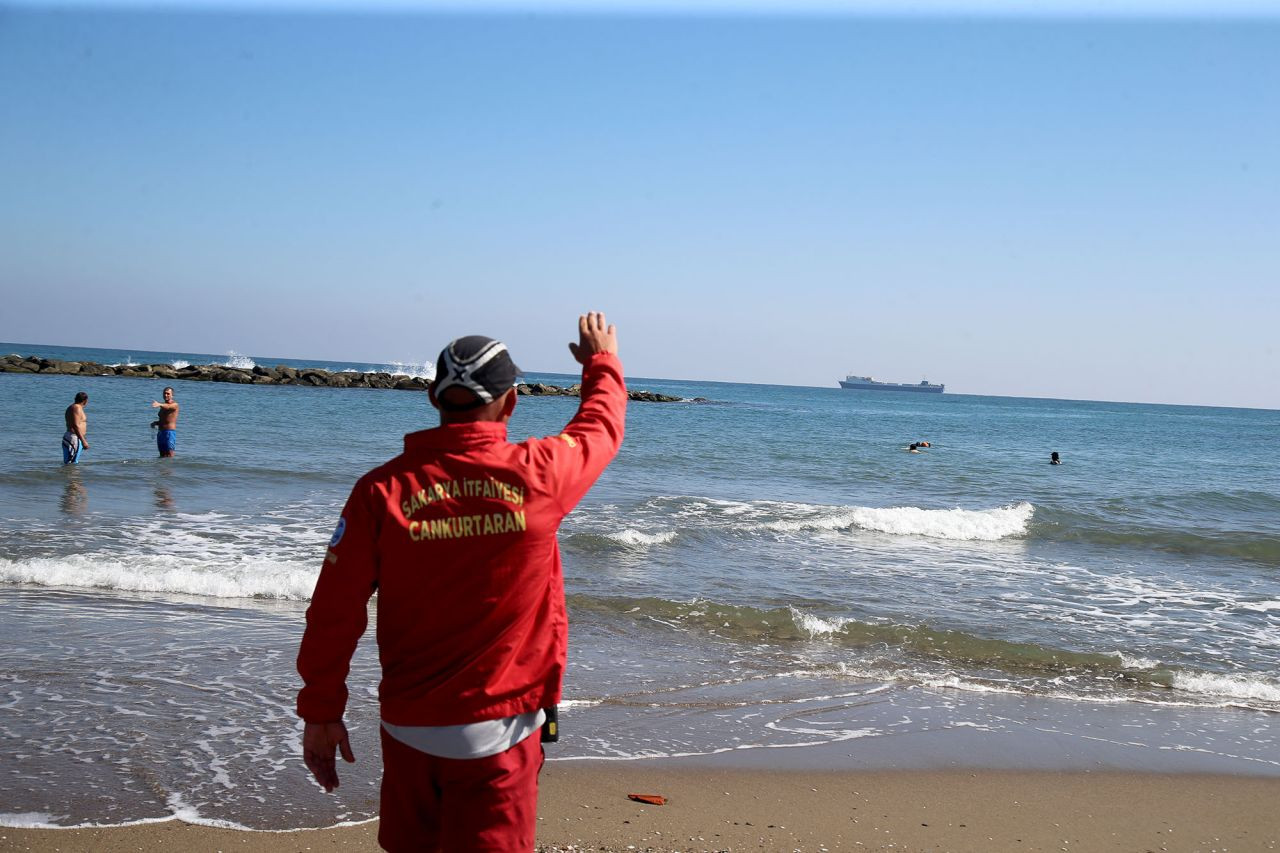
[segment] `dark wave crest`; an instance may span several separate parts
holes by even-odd
[[[610,598],[570,595],[569,606],[639,620],[653,620],[733,642],[778,644],[820,642],[849,649],[888,647],[972,667],[991,667],[1013,672],[1116,671],[1120,662],[1117,656],[1076,652],[982,637],[951,630],[934,629],[926,625],[879,624],[839,618],[835,619],[813,616],[792,605],[768,609],[704,601],[681,602],[655,598]]]
[[[862,675],[924,684],[1035,693],[1066,693],[1078,697],[1167,699],[1170,692],[1185,694],[1182,702],[1239,704],[1259,710],[1280,712],[1280,681],[1257,674],[1212,673],[1138,660],[1130,661],[1118,653],[1089,652],[999,639],[922,624],[871,623],[848,618],[812,615],[804,606],[755,607],[702,600],[676,601],[650,597],[640,598],[569,595],[568,604],[577,616],[591,614],[606,621],[624,620],[650,627],[656,623],[697,638],[743,645],[746,654],[764,655],[766,650],[819,660]]]
[[[1171,529],[1148,521],[1140,517],[1107,516],[1040,506],[1028,530],[1030,538],[1060,542],[1080,542],[1102,546],[1157,550],[1186,555],[1200,555],[1247,560],[1251,562],[1280,566],[1280,535],[1263,530],[1195,528]]]

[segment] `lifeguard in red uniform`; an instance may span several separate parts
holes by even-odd
[[[326,791],[338,787],[335,752],[354,762],[343,721],[350,659],[365,628],[367,599],[377,590],[377,638],[383,675],[379,689],[384,769],[381,791],[379,841],[386,850],[509,851],[532,849],[536,824],[537,775],[543,761],[539,733],[547,710],[559,703],[567,649],[567,617],[556,529],[616,455],[623,437],[626,395],[614,328],[597,312],[579,318],[579,339],[569,347],[583,369],[579,411],[558,435],[516,443],[507,441],[506,425],[516,405],[516,367],[503,343],[477,335],[456,339],[441,353],[428,395],[440,414],[440,427],[406,435],[403,453],[361,477],[351,492],[327,551],[309,609],[297,665],[304,682],[296,704],[305,724],[303,746],[305,763]]]

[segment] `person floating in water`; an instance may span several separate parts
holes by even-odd
[[[174,457],[176,450],[176,424],[179,412],[179,405],[174,400],[174,393],[172,387],[166,387],[163,391],[163,402],[153,400],[151,407],[160,409],[158,420],[152,422],[151,426],[158,428],[157,439],[157,446],[160,457]]]
[[[917,453],[920,452],[920,448],[927,448],[931,446],[928,441],[923,441],[921,442],[914,442],[910,444],[908,448],[909,452]]]
[[[85,437],[87,430],[87,417],[85,413],[85,407],[88,401],[87,392],[81,391],[75,395],[73,404],[67,407],[64,414],[66,430],[61,441],[64,464],[77,464],[81,450],[89,449],[89,445]]]
[[[1057,451],[1051,452],[1050,465],[1057,465],[1062,464]]]

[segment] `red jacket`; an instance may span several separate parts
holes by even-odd
[[[346,679],[352,654],[366,626],[367,601],[377,589],[377,638],[383,677],[379,688],[382,719],[397,725],[452,725],[501,718],[550,706],[559,702],[567,648],[567,622],[557,528],[616,454],[623,437],[626,394],[620,363],[615,354],[597,353],[584,366],[580,409],[559,436],[508,443],[505,424],[490,422],[450,425],[405,435],[405,452],[361,477],[351,493],[329,547],[306,616],[307,625],[296,664],[304,682],[296,708],[307,722],[340,721],[347,698]]]

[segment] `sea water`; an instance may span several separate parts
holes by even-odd
[[[629,386],[681,396],[683,403],[630,403],[622,452],[560,530],[572,629],[560,742],[547,750],[550,761],[722,755],[773,766],[1016,766],[1109,767],[1280,775],[1280,458],[1266,450],[1280,432],[1279,411],[841,390],[828,389],[629,378]],[[347,719],[358,758],[333,796],[318,791],[301,764],[294,661],[307,604],[331,529],[355,478],[400,450],[403,434],[435,423],[424,394],[399,391],[174,382],[181,408],[176,459],[157,459],[151,422],[163,381],[130,378],[0,374],[0,780],[0,824],[111,824],[172,817],[256,828],[322,826],[377,814],[377,661],[370,628],[353,661]],[[111,363],[262,363],[431,375],[431,365],[384,365],[0,344],[0,351]],[[577,407],[574,398],[524,398],[508,428],[511,439],[557,433]],[[60,465],[61,413],[79,389],[88,392],[89,448],[77,466]],[[576,377],[542,373],[528,378],[568,385]]]

